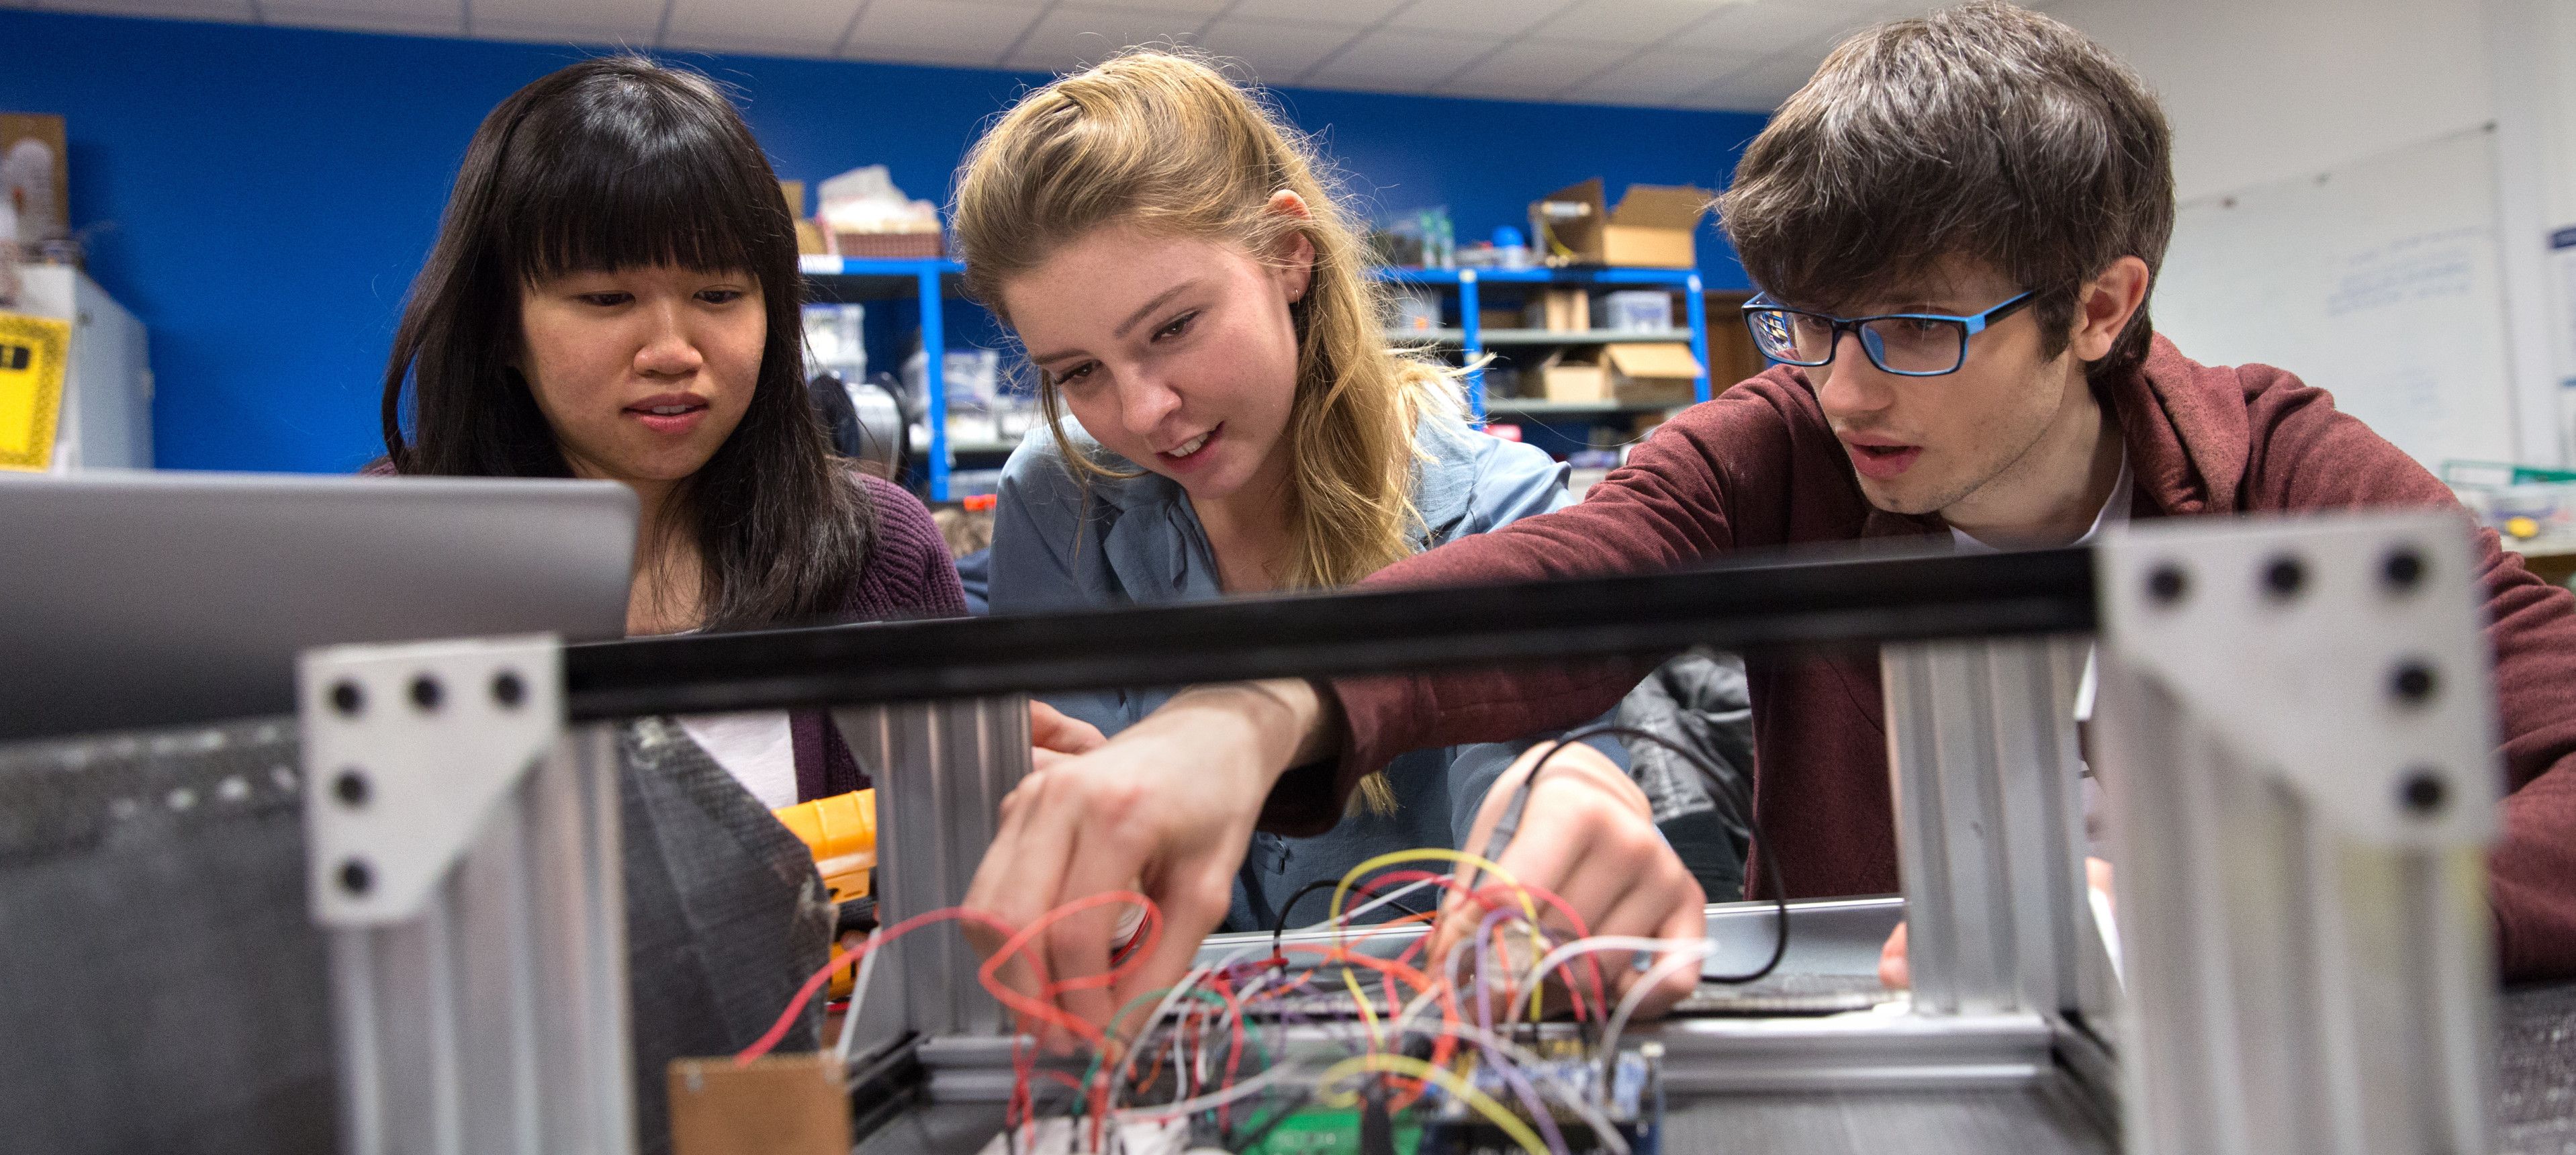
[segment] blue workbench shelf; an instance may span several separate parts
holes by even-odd
[[[919,335],[925,358],[923,377],[924,422],[930,436],[924,455],[927,494],[931,501],[948,501],[953,463],[947,428],[947,407],[943,373],[946,336],[944,301],[960,295],[964,265],[946,258],[891,259],[808,255],[800,258],[800,267],[809,285],[807,300],[813,303],[864,303],[872,301],[915,300],[919,309]]]
[[[1702,367],[1694,396],[1702,402],[1710,397],[1708,336],[1702,277],[1694,270],[1628,268],[1433,269],[1382,268],[1377,275],[1386,282],[1454,291],[1460,327],[1396,336],[1399,341],[1428,343],[1459,351],[1470,366],[1487,350],[1524,346],[1686,340]],[[810,285],[808,299],[817,303],[914,300],[919,308],[921,342],[925,356],[923,419],[930,435],[924,456],[929,500],[948,501],[953,457],[948,431],[944,380],[945,300],[961,295],[963,265],[945,258],[896,259],[811,256],[801,257],[801,268]],[[1688,329],[1667,334],[1596,331],[1568,333],[1531,330],[1484,330],[1480,324],[1481,288],[1486,285],[1550,287],[1667,288],[1684,295]],[[1614,403],[1558,404],[1541,401],[1503,401],[1492,407],[1534,418],[1609,418],[1635,408]],[[1467,400],[1479,423],[1489,412],[1481,369],[1467,373]]]
[[[1592,344],[1635,341],[1687,341],[1702,370],[1695,383],[1695,400],[1706,401],[1711,396],[1710,359],[1703,280],[1696,270],[1641,268],[1421,269],[1394,267],[1378,269],[1380,279],[1394,284],[1436,288],[1455,293],[1459,327],[1422,332],[1389,334],[1398,343],[1434,345],[1459,351],[1470,367],[1488,350],[1519,346]],[[1561,288],[1666,288],[1684,295],[1688,328],[1670,333],[1643,333],[1600,330],[1569,332],[1517,329],[1488,331],[1480,323],[1482,287],[1491,285]],[[1640,408],[1612,403],[1570,405],[1537,401],[1508,400],[1496,402],[1489,408],[1532,417],[1582,415],[1607,416]],[[1466,376],[1467,400],[1479,423],[1486,419],[1489,409],[1481,368],[1471,368]]]

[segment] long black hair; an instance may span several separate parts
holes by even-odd
[[[863,490],[833,458],[804,390],[800,282],[794,225],[771,167],[733,105],[707,77],[630,55],[589,59],[541,78],[508,97],[486,117],[468,146],[439,236],[413,286],[386,373],[381,418],[389,465],[400,474],[561,478],[572,475],[516,361],[521,346],[520,299],[526,285],[571,272],[663,265],[748,272],[762,285],[767,331],[756,387],[741,422],[705,465],[674,490],[676,505],[702,554],[707,628],[752,627],[829,615],[867,557],[875,514]]]

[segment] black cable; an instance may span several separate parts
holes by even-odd
[[[1300,887],[1280,908],[1275,917],[1273,928],[1273,959],[1281,956],[1284,933],[1296,903],[1310,893],[1337,887],[1341,881],[1336,878],[1318,878]],[[1399,901],[1388,903],[1395,909],[1412,916],[1426,916],[1430,913],[1409,907]],[[1364,888],[1367,884],[1361,883],[1354,888]]]
[[[1700,976],[1705,981],[1734,985],[1755,982],[1772,973],[1784,958],[1789,937],[1789,918],[1785,884],[1775,849],[1761,832],[1754,806],[1735,792],[1733,785],[1699,753],[1654,732],[1610,723],[1572,731],[1554,740],[1540,756],[1529,775],[1523,779],[1488,841],[1483,857],[1497,862],[1516,828],[1537,779],[1549,761],[1570,744],[1601,735],[1645,741],[1677,754],[1709,783],[1713,801],[1725,805],[1748,836],[1748,855],[1758,852],[1771,886],[1777,911],[1775,948],[1768,960],[1758,969],[1739,976]]]

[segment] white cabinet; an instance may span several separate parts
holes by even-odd
[[[69,266],[25,265],[19,268],[23,288],[14,312],[73,321],[74,329],[51,472],[98,468],[148,469],[153,466],[152,405],[153,382],[147,355],[146,333],[140,322],[85,274]]]

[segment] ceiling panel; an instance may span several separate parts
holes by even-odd
[[[804,45],[798,55],[829,55],[838,45],[863,0],[672,0],[664,35],[665,44],[722,50],[711,40]]]
[[[1707,0],[1586,0],[1534,29],[1533,38],[1576,40],[1641,47],[1663,42],[1681,31],[1718,16],[1720,7]]]
[[[1415,93],[1429,89],[1500,45],[1501,41],[1464,36],[1437,36],[1380,30],[1365,37],[1309,74],[1303,83]]]
[[[1751,66],[1759,59],[1707,50],[1666,50],[1649,52],[1626,61],[1564,93],[1566,99],[1595,103],[1646,105],[1667,105]]]
[[[457,36],[465,31],[463,0],[261,0],[260,13],[268,23],[386,33]]]
[[[473,0],[470,17],[473,34],[537,40],[606,38],[614,42],[651,45],[661,29],[666,0]]]
[[[1417,31],[1461,34],[1496,39],[1507,39],[1517,36],[1580,2],[1576,0],[1416,0],[1389,19],[1388,27]]]
[[[1357,27],[1375,25],[1404,6],[1407,0],[1240,0],[1225,14],[1233,18]]]
[[[1065,5],[1048,11],[1030,30],[1006,64],[1011,67],[1035,71],[1063,70],[1095,63],[1128,46],[1147,43],[1192,42],[1204,18],[1184,13],[1132,9]]]
[[[1441,93],[1526,100],[1544,100],[1630,55],[1633,50],[1612,46],[1581,44],[1547,44],[1523,40],[1507,46],[1441,86]]]
[[[1815,59],[1803,54],[1786,54],[1772,57],[1743,71],[1723,78],[1700,91],[1688,95],[1680,102],[1691,107],[1769,111],[1810,79],[1820,61],[1820,52]]]
[[[863,58],[928,63],[994,66],[1035,18],[1038,9],[1025,5],[984,2],[980,0],[870,0],[843,49],[844,54]]]
[[[1717,48],[1736,53],[1767,54],[1802,47],[1879,18],[1882,12],[1874,6],[1818,0],[1750,0],[1725,6],[1678,37],[1676,45]],[[1822,45],[1815,54],[1821,59]]]
[[[248,0],[51,0],[42,6],[48,10],[115,15],[164,17],[250,23],[257,17]]]
[[[994,68],[1001,49],[996,46],[894,46],[854,40],[840,52],[841,58],[889,63],[978,68]]]
[[[1359,33],[1349,27],[1254,21],[1228,17],[1209,25],[1198,42],[1212,52],[1242,61],[1257,82],[1276,85],[1292,82]]]

